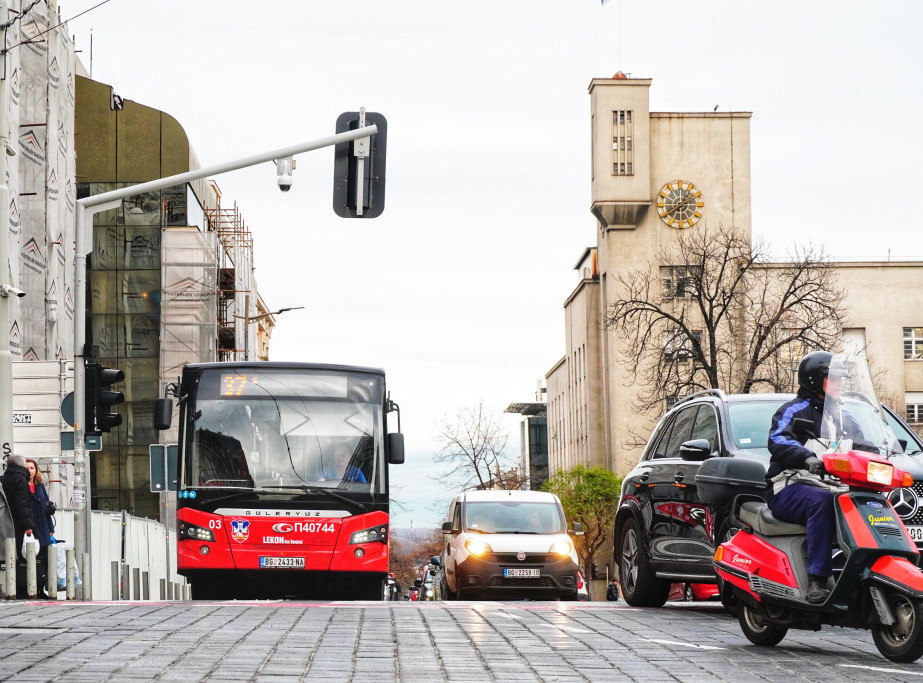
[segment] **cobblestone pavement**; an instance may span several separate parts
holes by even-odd
[[[735,620],[713,605],[676,603],[660,609],[634,609],[620,603],[473,602],[469,603],[317,603],[273,602],[119,603],[7,602],[0,604],[0,680],[21,681],[357,681],[693,681],[923,681],[923,664],[897,665],[878,655],[869,632],[832,628],[817,633],[793,631],[775,648],[754,647],[744,638]]]

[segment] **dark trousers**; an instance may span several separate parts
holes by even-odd
[[[808,570],[810,574],[825,577],[832,575],[831,560],[831,549],[835,534],[835,518],[832,492],[825,489],[804,484],[794,484],[784,488],[774,496],[769,506],[774,515],[784,521],[807,526]]]

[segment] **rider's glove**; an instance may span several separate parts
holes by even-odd
[[[805,466],[811,474],[819,475],[825,473],[824,465],[822,459],[814,456],[806,458]]]

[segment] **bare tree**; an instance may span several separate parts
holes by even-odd
[[[784,263],[769,260],[763,243],[750,241],[735,229],[698,227],[681,232],[674,247],[663,247],[658,256],[659,264],[613,277],[617,297],[608,309],[604,324],[626,341],[622,364],[630,370],[631,381],[642,387],[637,408],[643,412],[663,409],[666,400],[706,388],[720,388],[740,394],[759,388],[783,392],[791,388],[793,366],[791,357],[812,349],[836,347],[844,322],[842,307],[844,294],[822,248],[797,248]]]
[[[434,461],[448,466],[445,472],[435,478],[447,487],[461,490],[499,488],[521,488],[522,481],[514,462],[505,452],[508,434],[494,416],[486,412],[482,401],[475,409],[464,409],[460,411],[454,424],[444,421],[440,426],[440,438],[443,444],[441,451],[434,456]]]

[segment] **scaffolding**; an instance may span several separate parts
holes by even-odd
[[[241,216],[236,201],[230,209],[221,207],[219,199],[218,208],[204,210],[217,239],[218,288],[217,325],[217,360],[222,361],[236,360],[239,354],[243,354],[246,343],[244,337],[249,332],[246,328],[246,320],[251,314],[249,310],[257,304],[252,272],[253,258],[253,241],[252,234]]]

